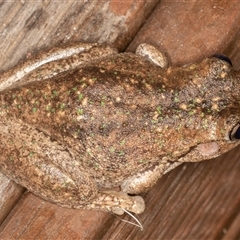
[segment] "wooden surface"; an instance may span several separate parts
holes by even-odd
[[[183,1],[146,1],[130,0],[126,1],[114,0],[92,1],[28,1],[1,1],[0,6],[0,52],[1,70],[7,69],[26,57],[31,57],[33,53],[40,49],[50,48],[56,44],[75,41],[102,42],[109,43],[123,50],[133,51],[140,42],[150,42],[165,52],[173,64],[181,64],[190,62],[218,52],[222,52],[230,56],[236,69],[240,69],[240,5],[237,0]],[[30,193],[26,192],[21,196],[23,190],[2,176],[0,182],[1,190],[0,207],[1,205],[0,219],[2,223],[0,229],[0,239],[240,239],[240,146],[232,151],[216,159],[199,163],[187,163],[180,166],[160,179],[157,185],[150,191],[143,195],[146,201],[146,211],[139,216],[144,227],[143,231],[120,220],[111,214],[93,211],[65,209],[44,201]],[[124,220],[131,220],[130,216],[124,216]]]

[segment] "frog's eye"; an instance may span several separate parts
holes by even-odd
[[[215,54],[211,57],[214,57],[219,58],[219,59],[227,62],[232,66],[233,66],[231,60],[226,56],[222,54]]]
[[[239,140],[240,138],[240,124],[237,124],[232,130],[230,133],[230,140]]]

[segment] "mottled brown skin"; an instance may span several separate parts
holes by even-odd
[[[130,197],[123,192],[138,194],[151,188],[162,175],[183,162],[195,162],[215,157],[231,149],[240,143],[233,137],[240,121],[239,88],[239,76],[228,63],[217,58],[209,58],[192,65],[162,69],[140,56],[130,53],[122,53],[109,56],[63,72],[40,81],[44,68],[37,71],[39,79],[21,86],[7,88],[0,93],[0,134],[1,142],[0,171],[41,197],[66,207],[109,210],[121,214],[121,208],[139,213],[144,210],[144,203],[140,197]],[[122,192],[111,191],[121,186]],[[138,210],[138,200],[143,205]]]

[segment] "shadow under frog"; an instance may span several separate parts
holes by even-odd
[[[145,207],[144,200],[138,194],[151,188],[162,175],[184,162],[197,162],[215,157],[238,145],[240,116],[239,93],[239,73],[235,72],[229,62],[215,57],[208,58],[198,63],[179,67],[168,67],[165,56],[152,46],[147,44],[141,44],[135,53],[117,53],[115,49],[97,44],[82,44],[55,48],[24,62],[2,74],[0,78],[0,152],[0,171],[7,176],[37,195],[47,200],[65,207],[75,208],[96,209],[122,214],[125,210],[137,213],[143,212]]]

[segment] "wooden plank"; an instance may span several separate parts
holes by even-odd
[[[96,211],[85,211],[63,208],[57,206],[48,202],[44,201],[30,193],[28,193],[23,195],[22,199],[16,206],[7,219],[0,228],[0,239],[72,239],[92,239],[94,236],[96,231],[100,231],[100,228],[113,218],[111,215]]]
[[[0,210],[1,208],[0,215],[0,225],[12,209],[19,199],[24,191],[24,189],[23,188],[0,173]]]
[[[147,22],[138,33],[128,48],[128,51],[134,51],[139,44],[143,42],[147,42],[152,44],[165,52],[174,65],[180,65],[190,63],[212,55],[216,53],[222,53],[228,55],[232,58],[234,67],[240,70],[239,47],[240,24],[239,1],[235,0],[228,1],[222,0],[218,1],[214,0],[206,1],[194,1],[188,2],[163,0]]]
[[[59,44],[59,43],[76,42],[82,41],[87,42],[95,42],[112,44],[119,49],[125,49],[158,2],[159,0],[144,1],[130,0],[125,0],[123,5],[121,1],[112,0],[100,1],[96,0],[86,1],[61,1],[47,0],[45,1],[3,1],[0,5],[0,12],[2,17],[0,17],[0,49],[3,49],[0,53],[0,59],[1,71],[5,70],[14,65],[27,54],[28,58],[34,52],[40,49],[50,48]]]

